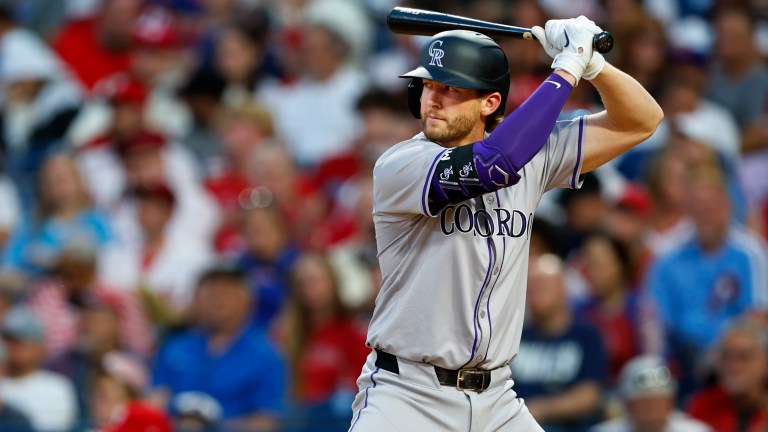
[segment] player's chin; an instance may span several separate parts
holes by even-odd
[[[444,133],[447,128],[447,122],[441,119],[426,117],[422,123],[425,134],[430,135],[440,135]]]

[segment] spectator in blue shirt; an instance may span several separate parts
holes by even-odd
[[[80,173],[73,159],[66,154],[58,154],[47,159],[41,169],[38,182],[39,198],[34,214],[25,220],[12,235],[2,257],[2,265],[3,269],[35,275],[39,275],[50,268],[58,254],[65,245],[73,244],[84,244],[101,247],[113,238],[112,230],[106,215],[94,209],[91,198],[83,185]]]
[[[170,337],[160,348],[153,370],[154,400],[166,406],[176,394],[187,392],[198,392],[208,394],[221,405],[223,426],[227,430],[247,430],[269,431],[277,428],[284,405],[284,397],[286,389],[284,363],[260,331],[250,326],[251,295],[245,275],[234,266],[225,265],[211,269],[202,276],[199,282],[192,311],[196,321],[190,330]]]
[[[519,353],[511,364],[512,376],[518,396],[525,399],[527,407],[546,432],[572,432],[583,431],[600,420],[599,412],[603,386],[607,378],[607,359],[598,330],[585,322],[576,321],[566,294],[563,273],[563,265],[559,257],[547,254],[530,260],[527,300],[529,321],[523,330]]]
[[[272,205],[251,208],[246,214],[243,226],[243,237],[245,248],[238,257],[238,263],[245,271],[254,299],[254,324],[258,327],[266,330],[271,326],[274,320],[282,309],[287,297],[289,273],[299,256],[299,252],[296,246],[291,242],[287,227],[276,207]]]
[[[684,374],[690,373],[706,348],[710,346],[729,320],[746,312],[764,310],[768,301],[768,260],[765,244],[755,236],[731,223],[731,207],[720,171],[711,165],[694,170],[688,195],[690,200],[689,212],[695,226],[695,237],[660,258],[650,270],[647,280],[647,288],[657,302],[660,317],[667,330],[670,346]],[[692,378],[683,376],[680,383],[683,396],[691,390]]]

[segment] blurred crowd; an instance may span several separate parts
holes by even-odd
[[[395,0],[0,0],[0,431],[346,431],[357,377],[368,353],[364,337],[380,281],[372,219],[372,166],[383,150],[421,130],[405,107],[405,83],[396,77],[415,65],[424,38],[389,33],[384,19]],[[581,191],[551,191],[542,202],[532,228],[527,320],[519,354],[511,364],[516,390],[546,431],[768,431],[768,67],[768,1],[756,0],[413,0],[401,4],[527,27],[583,13],[614,34],[617,46],[607,59],[640,81],[662,103],[666,120],[649,140],[586,178]],[[507,53],[513,73],[507,112],[520,105],[549,73],[549,59],[537,43],[509,39],[499,41]],[[568,99],[563,119],[601,110],[598,94],[584,82]]]

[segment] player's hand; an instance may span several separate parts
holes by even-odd
[[[602,31],[595,23],[583,16],[577,18],[561,20],[549,20],[543,29],[539,26],[534,26],[531,31],[537,38],[549,56],[554,58],[552,69],[562,69],[575,77],[577,82],[582,76],[586,79],[592,79],[597,76],[604,66],[605,62],[601,54],[594,52],[592,46],[594,36]]]

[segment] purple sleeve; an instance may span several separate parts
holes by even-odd
[[[455,203],[516,184],[520,178],[518,171],[526,165],[545,145],[554,129],[559,115],[573,87],[564,79],[556,74],[551,74],[523,104],[501,122],[487,138],[469,145],[447,150],[440,159],[430,179],[430,213],[435,214],[436,210],[450,203]]]
[[[478,175],[483,185],[491,191],[516,184],[520,177],[517,172],[524,166],[542,149],[553,130],[559,115],[573,87],[564,78],[552,73],[523,104],[502,121],[486,139],[475,143],[473,147],[474,159]]]

